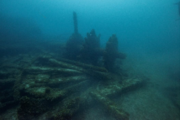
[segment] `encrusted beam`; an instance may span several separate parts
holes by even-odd
[[[98,90],[99,93],[104,95],[105,96],[110,96],[122,93],[123,92],[133,89],[136,87],[137,87],[143,83],[145,81],[141,79],[137,79],[137,78],[135,79],[131,79],[123,80],[123,82],[119,84],[115,84],[111,85],[108,86],[103,88],[102,90]]]
[[[97,78],[99,80],[106,80],[110,79],[109,76],[109,74],[105,68],[99,67],[94,66],[82,63],[69,60],[63,59],[58,60],[46,57],[42,57],[39,59],[44,59],[44,60],[49,62],[49,63],[54,65],[59,66],[62,68],[66,68],[78,71],[84,73],[90,77]]]
[[[129,120],[129,114],[126,112],[120,109],[110,100],[106,97],[96,92],[91,92],[90,94],[92,97],[94,99],[98,102],[102,104],[104,106],[108,113],[112,115],[112,117],[113,117],[118,120]]]

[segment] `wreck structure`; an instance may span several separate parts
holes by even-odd
[[[73,14],[74,28],[74,32],[70,37],[66,44],[66,46],[64,56],[69,59],[76,60],[77,60],[78,55],[79,55],[82,48],[83,42],[84,42],[83,38],[79,32],[78,33],[78,28],[77,15],[74,11]]]
[[[73,34],[67,42],[66,47],[65,58],[67,58],[71,60],[76,60],[80,61],[84,63],[93,64],[91,65],[101,66],[97,63],[102,63],[103,61],[103,67],[105,67],[108,71],[113,72],[114,70],[115,63],[116,59],[123,59],[125,58],[125,54],[118,52],[118,40],[115,34],[112,35],[112,38],[111,36],[106,44],[106,48],[104,50],[101,48],[100,47],[100,35],[97,36],[95,31],[93,28],[90,33],[87,33],[87,35],[83,40],[82,36],[78,33],[77,18],[77,16],[75,12],[73,13],[74,27],[74,32]],[[104,58],[100,60],[100,58]]]
[[[107,43],[106,42],[106,46],[105,51],[103,56],[104,58],[104,63],[105,69],[106,67],[109,71],[113,71],[114,69],[115,61],[118,57],[120,59],[125,59],[125,54],[118,52],[118,40],[115,34],[113,34],[109,39]]]
[[[129,113],[117,107],[116,103],[112,100],[113,96],[118,96],[122,94],[126,91],[134,90],[143,84],[144,80],[140,78],[130,78],[122,79],[120,83],[118,77],[113,74],[109,73],[104,67],[99,67],[90,65],[75,61],[64,59],[54,58],[48,55],[40,53],[40,54],[35,55],[30,59],[26,57],[19,56],[18,61],[15,58],[10,61],[14,64],[5,64],[0,66],[1,70],[5,70],[6,72],[0,71],[0,75],[5,76],[0,80],[0,84],[1,94],[4,94],[0,98],[1,104],[0,108],[0,112],[4,112],[7,108],[11,108],[18,105],[20,107],[16,107],[13,109],[17,109],[17,120],[29,120],[42,118],[45,120],[53,119],[51,120],[70,120],[78,115],[82,116],[84,114],[84,110],[89,109],[94,105],[99,104],[97,105],[103,106],[105,112],[110,116],[118,120],[129,120]],[[11,89],[8,87],[3,86],[11,86]]]
[[[86,36],[85,41],[83,45],[83,48],[82,48],[80,56],[82,61],[86,63],[92,64],[93,65],[97,65],[98,61],[100,57],[101,55],[102,57],[102,51],[100,47],[100,35],[97,36],[94,29],[92,29],[90,33],[87,33],[87,38]]]
[[[145,82],[145,79],[132,76],[122,76],[112,73],[116,58],[124,59],[126,56],[118,51],[118,41],[116,35],[112,35],[109,39],[104,50],[100,48],[100,36],[97,36],[94,29],[88,34],[84,41],[82,37],[78,32],[76,12],[73,13],[74,27],[74,32],[67,42],[64,55],[64,57],[55,56],[50,52],[30,53],[27,55],[21,55],[4,61],[4,63],[0,65],[0,88],[1,92],[0,101],[0,113],[10,108],[14,108],[16,112],[16,116],[17,120],[39,120],[41,117],[45,120],[70,120],[74,118],[81,120],[88,109],[95,105],[103,106],[103,112],[117,120],[129,120],[129,112],[121,109],[113,100],[114,96],[120,96],[126,92],[133,91],[137,88],[141,87]],[[105,63],[102,66],[97,64],[101,57]],[[0,115],[0,119],[3,119]]]

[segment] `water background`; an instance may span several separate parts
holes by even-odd
[[[45,41],[65,43],[73,32],[73,20],[72,14],[74,10],[77,14],[78,20],[78,29],[80,34],[85,37],[87,32],[91,32],[91,29],[95,29],[96,33],[101,35],[101,46],[104,47],[109,38],[112,34],[116,34],[119,41],[119,50],[127,55],[127,57],[124,63],[126,69],[133,69],[136,73],[141,73],[147,76],[152,80],[163,86],[169,86],[177,84],[177,81],[180,81],[180,17],[178,11],[178,7],[174,3],[178,2],[178,0],[127,0],[129,1],[121,0],[90,0],[67,0],[69,1],[61,0],[0,0],[0,41],[1,45],[13,45],[17,43],[21,43],[25,44],[31,42]]]
[[[84,38],[87,32],[94,28],[97,34],[101,34],[101,45],[104,47],[109,38],[112,34],[116,34],[119,40],[119,50],[127,54],[129,58],[131,57],[138,62],[144,61],[153,62],[154,66],[158,68],[169,67],[175,70],[178,70],[180,66],[180,21],[180,17],[178,11],[178,7],[174,3],[179,2],[176,0],[165,0],[161,1],[151,0],[131,0],[127,1],[121,0],[114,0],[112,1],[108,0],[102,1],[98,0],[94,1],[80,0],[73,0],[69,1],[61,0],[25,0],[27,1],[19,0],[1,0],[0,3],[0,33],[2,42],[12,41],[8,43],[13,45],[13,41],[17,41],[21,40],[26,42],[30,41],[43,40],[66,42],[69,37],[73,32],[73,24],[72,13],[73,11],[77,12],[78,18],[78,25],[79,31]]]

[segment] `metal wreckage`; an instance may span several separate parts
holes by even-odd
[[[15,59],[13,59],[9,62],[2,64],[0,74],[1,78],[0,83],[1,94],[0,111],[2,112],[15,106],[16,106],[18,120],[41,120],[42,118],[46,120],[70,120],[83,119],[83,115],[85,111],[93,106],[101,107],[104,112],[107,115],[117,120],[129,120],[129,114],[117,106],[113,99],[115,97],[120,97],[121,95],[139,88],[145,84],[146,79],[138,77],[127,76],[125,72],[119,68],[116,68],[116,59],[124,59],[126,56],[122,53],[118,52],[118,41],[116,35],[112,35],[107,42],[105,49],[100,49],[100,36],[96,36],[95,29],[88,33],[85,39],[78,33],[76,12],[73,13],[74,25],[74,32],[67,42],[66,44],[65,51],[61,57],[53,56],[53,54],[49,53],[19,56]]]

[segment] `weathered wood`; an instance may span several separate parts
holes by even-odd
[[[99,93],[104,95],[105,96],[110,96],[118,94],[128,90],[135,89],[133,88],[137,87],[145,81],[141,79],[126,79],[128,80],[123,80],[123,82],[119,84],[115,84],[111,85],[108,86],[103,88],[102,90],[98,90]]]
[[[73,61],[63,59],[62,61],[61,61],[54,59],[46,57],[42,57],[41,59],[45,59],[50,62],[54,64],[63,68],[66,68],[76,70],[86,74],[90,76],[88,77],[98,78],[98,80],[108,80],[109,78],[109,74],[105,68],[97,67],[90,65],[89,65],[82,63],[78,63],[78,62],[76,63]]]
[[[70,76],[82,74],[81,72],[73,69],[63,68],[57,68],[43,67],[31,67],[29,68],[24,70],[24,73],[27,74],[27,73],[32,74],[39,74],[39,73],[43,74],[56,75],[56,74],[64,76]]]
[[[129,114],[126,112],[120,109],[110,100],[106,97],[96,92],[91,92],[90,94],[92,97],[94,99],[98,102],[102,104],[108,113],[112,115],[116,120],[129,120]]]
[[[93,70],[101,72],[108,72],[107,69],[106,69],[103,67],[99,67],[87,64],[79,62],[66,59],[61,58],[60,61],[64,62],[75,65],[76,66],[81,67],[85,69]]]
[[[56,85],[54,86],[60,85],[64,83],[69,83],[80,82],[88,79],[86,78],[88,77],[82,76],[74,76],[70,77],[58,78],[51,79],[48,83],[49,87],[50,86]]]

